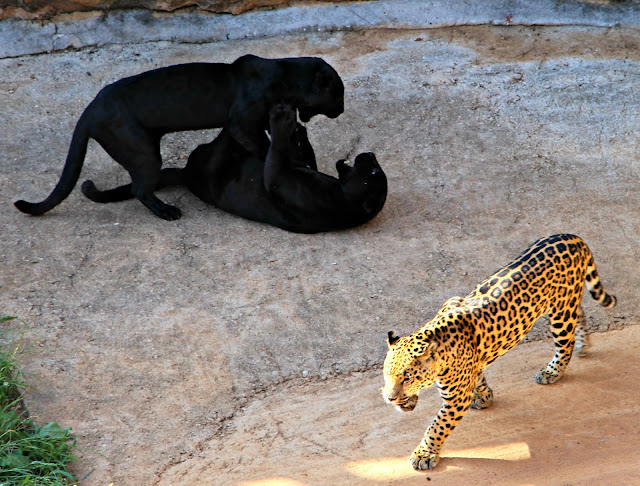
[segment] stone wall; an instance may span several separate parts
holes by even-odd
[[[77,12],[104,11],[119,9],[143,9],[167,12],[188,8],[215,13],[239,14],[253,9],[287,6],[298,2],[290,0],[4,0],[0,6],[0,20],[11,18],[26,20],[47,20],[57,15]],[[605,4],[624,4],[639,3],[639,0],[586,0],[586,3]],[[313,0],[309,3],[343,3],[356,0]]]
[[[640,9],[629,4],[639,4],[640,0],[626,0],[623,5],[598,5],[612,0],[593,0],[589,2],[570,0],[560,3],[555,0],[540,0],[532,4],[529,0],[499,0],[487,5],[476,0],[435,0],[429,3],[428,18],[424,18],[423,0],[329,0],[325,1],[277,0],[196,0],[202,7],[186,7],[171,11],[162,10],[186,4],[189,0],[75,0],[4,0],[13,3],[13,7],[0,8],[0,59],[96,46],[166,41],[172,42],[195,43],[264,38],[316,31],[331,32],[402,26],[406,28],[439,28],[459,25],[460,19],[451,13],[460,10],[470,11],[465,21],[470,25],[574,25],[574,18],[580,18],[584,25],[596,27],[627,27],[635,29],[640,17]],[[246,10],[244,15],[219,14],[205,8],[222,8],[226,5],[234,13]],[[295,4],[296,8],[276,8],[277,3],[284,7]],[[103,9],[95,10],[100,1]],[[93,7],[92,11],[80,10]],[[135,4],[135,8],[123,8]]]
[[[66,14],[76,12],[101,11],[120,9],[144,9],[168,12],[186,8],[191,8],[216,13],[222,13],[239,14],[246,11],[261,8],[271,8],[281,6],[287,6],[295,2],[289,0],[5,0],[0,7],[0,19],[15,18],[26,20],[46,20],[60,14]],[[326,0],[330,2],[346,1],[344,0]]]

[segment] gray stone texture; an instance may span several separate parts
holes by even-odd
[[[241,16],[221,15],[193,10],[170,13],[142,9],[134,10],[110,10],[58,16],[39,22],[14,18],[0,22],[0,58],[57,51],[71,47],[76,48],[138,42],[168,41],[198,43],[241,39],[264,38],[296,33],[369,29],[374,27],[411,28],[488,24],[497,25],[585,25],[597,27],[629,26],[636,27],[640,24],[640,10],[633,3],[629,6],[590,3],[574,0],[559,2],[552,0],[495,0],[487,3],[474,0],[433,0],[425,4],[424,0],[387,0],[335,4],[328,2],[305,3],[293,9],[262,10],[247,12]]]

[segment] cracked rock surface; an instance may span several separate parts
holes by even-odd
[[[529,379],[552,349],[544,321],[535,326],[528,341],[546,340],[515,348],[491,377],[503,400],[495,408],[469,415],[451,437],[451,450],[468,449],[480,433],[480,414],[495,422],[478,448],[529,441],[530,458],[552,452],[532,474],[561,468],[563,450],[593,466],[592,454],[618,452],[622,460],[635,455],[610,447],[630,442],[638,427],[623,427],[629,403],[626,386],[617,380],[615,411],[591,396],[553,412],[529,410],[530,396],[541,408],[562,403],[598,383],[598,393],[607,394],[606,375],[638,377],[631,367],[638,354],[623,353],[619,361],[608,337],[629,332],[618,344],[637,342],[640,236],[637,83],[640,35],[635,28],[477,26],[436,29],[374,29],[357,32],[298,34],[263,40],[245,40],[187,45],[167,41],[83,49],[0,60],[0,154],[0,310],[24,319],[2,335],[4,342],[21,338],[30,348],[21,361],[38,379],[26,400],[33,415],[72,427],[80,446],[75,470],[84,485],[225,484],[284,476],[291,484],[358,484],[345,465],[389,456],[404,461],[419,439],[435,406],[435,390],[424,393],[425,402],[410,418],[401,417],[378,396],[387,330],[409,334],[435,313],[446,298],[464,294],[539,237],[568,231],[582,236],[592,248],[605,289],[618,296],[619,307],[607,312],[585,298],[589,327],[595,332],[625,329],[596,336],[593,358],[571,362],[567,381],[546,389]],[[162,191],[162,199],[183,209],[183,219],[170,223],[157,219],[136,200],[103,206],[87,201],[77,188],[65,202],[43,217],[26,217],[11,206],[15,199],[44,199],[59,178],[74,125],[84,108],[103,86],[122,77],[164,65],[195,61],[230,61],[248,52],[267,57],[320,55],[337,69],[346,85],[346,112],[335,120],[316,118],[307,125],[321,170],[333,174],[335,160],[373,150],[390,180],[389,200],[380,215],[364,227],[331,234],[298,235],[237,218],[205,205],[181,188]],[[128,181],[125,172],[92,141],[81,178],[106,188]],[[189,152],[216,132],[170,134],[162,140],[165,166],[184,166]],[[609,440],[556,434],[547,441],[533,436],[574,415],[591,417],[588,427],[605,424]],[[450,461],[452,478],[462,471],[494,470],[495,463],[483,457]],[[515,391],[500,388],[501,373],[520,370]],[[623,484],[628,477],[607,463],[605,483]],[[380,484],[395,484],[393,474],[380,473]],[[566,476],[579,483],[594,476]],[[332,475],[329,483],[312,466]]]

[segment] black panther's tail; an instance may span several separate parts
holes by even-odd
[[[64,168],[61,176],[56,186],[51,193],[44,201],[36,203],[32,203],[22,200],[15,201],[14,205],[22,212],[33,215],[41,215],[48,211],[66,199],[76,185],[81,172],[85,157],[89,138],[87,127],[82,115],[75,128]]]
[[[101,203],[118,202],[134,198],[132,191],[132,184],[127,184],[111,189],[102,191],[96,188],[95,184],[91,180],[87,180],[82,184],[81,189],[84,195],[91,200],[95,202]],[[178,168],[167,168],[161,170],[160,177],[156,190],[171,186],[184,185],[183,170]]]

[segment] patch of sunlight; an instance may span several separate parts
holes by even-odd
[[[273,477],[275,478],[270,478],[258,480],[244,481],[237,484],[237,486],[306,486],[306,484],[300,481],[293,479],[281,477]]]
[[[530,459],[531,457],[529,448],[527,442],[519,442],[502,445],[455,450],[450,450],[445,452],[441,457],[460,458],[471,458],[488,459],[514,461]]]
[[[412,476],[418,474],[411,466],[408,461],[408,456],[406,457],[386,457],[370,460],[355,461],[347,464],[345,467],[348,472],[359,477],[372,480],[379,480],[404,479]]]
[[[420,473],[414,471],[408,461],[408,456],[404,457],[384,457],[376,459],[356,461],[346,464],[345,469],[351,474],[365,479],[382,481],[404,479]],[[524,442],[520,442],[491,447],[484,447],[455,450],[448,450],[441,456],[447,458],[467,458],[514,461],[527,459],[531,457],[528,445]],[[450,471],[462,468],[458,466],[446,465],[440,462],[437,469]]]

